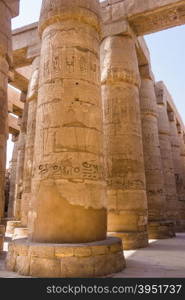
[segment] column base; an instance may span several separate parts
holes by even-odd
[[[171,221],[152,221],[154,222],[149,222],[148,227],[148,231],[149,239],[166,239],[175,237],[175,232],[174,223]]]
[[[175,231],[178,232],[185,232],[185,220],[178,220],[176,223],[175,227]]]
[[[3,251],[4,240],[5,230],[5,226],[4,225],[0,225],[0,251]]]
[[[126,250],[132,250],[142,248],[144,248],[148,246],[148,233],[146,232],[108,232],[108,235],[111,236],[117,237],[122,239],[123,245],[123,249]]]
[[[28,228],[24,227],[16,227],[14,230],[13,237],[12,235],[12,240],[15,240],[25,238],[23,239],[28,238]]]
[[[9,245],[9,249],[6,261],[6,265],[8,270],[19,273],[21,275],[34,277],[51,278],[86,278],[97,277],[119,272],[125,268],[125,260],[123,254],[122,244],[120,239],[110,237],[105,240],[97,242],[80,244],[55,244],[37,243],[31,242],[27,239],[14,240]]]
[[[14,221],[16,220],[12,221],[8,221],[7,223],[6,230],[6,234],[11,235],[13,235],[14,231],[15,228],[20,226],[21,224],[21,222],[19,221]]]

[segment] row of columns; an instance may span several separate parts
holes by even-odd
[[[100,46],[100,26],[99,3],[92,1],[61,1],[54,1],[43,1],[39,29],[42,42],[40,61],[37,57],[34,62],[19,140],[20,159],[18,154],[15,194],[15,211],[20,212],[14,217],[21,222],[18,230],[28,228],[28,240],[16,240],[10,245],[7,263],[7,267],[12,271],[18,270],[21,274],[35,276],[70,277],[103,275],[123,269],[125,265],[121,243],[122,239],[124,249],[136,249],[148,246],[148,239],[167,238],[175,236],[175,230],[183,230],[184,218],[184,177],[185,169],[184,160],[185,154],[182,133],[177,127],[177,121],[173,112],[169,110],[163,88],[160,84],[155,85],[154,79],[150,69],[150,64],[139,67],[135,44],[134,34],[125,34],[105,37]],[[26,143],[22,142],[21,134],[25,137],[26,128]],[[79,267],[85,264],[88,268]]]
[[[8,126],[7,121],[8,113],[7,92],[9,69],[12,65],[11,32],[11,23],[12,13],[10,9],[4,1],[0,1],[0,16],[1,14],[0,21],[0,252],[3,248],[4,232],[4,227],[3,222],[5,206],[5,183],[6,161],[6,149],[8,134]]]
[[[90,277],[104,275],[122,270],[125,265],[122,249],[122,243],[119,238],[107,237],[107,202],[105,177],[104,172],[103,119],[100,78],[100,4],[97,0],[75,1],[43,1],[39,26],[39,30],[42,41],[39,72],[38,97],[36,105],[36,128],[35,135],[30,199],[28,217],[28,239],[14,240],[10,246],[7,261],[7,268],[22,274],[40,277]],[[23,199],[27,199],[23,190]],[[25,204],[23,200],[23,211],[25,211]]]

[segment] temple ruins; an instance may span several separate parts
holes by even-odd
[[[19,0],[0,0],[0,197],[0,251],[3,251],[4,236],[11,236],[6,261],[6,269],[24,276],[39,277],[94,277],[103,276],[122,271],[126,266],[124,251],[148,247],[148,239],[175,239],[176,233],[185,231],[185,126],[164,81],[156,82],[152,71],[150,54],[143,36],[152,33],[185,24],[185,0],[106,0],[102,2],[95,0],[43,0],[39,22],[11,31],[11,19],[19,14]],[[6,172],[6,158],[7,138],[11,133],[14,147],[10,168]]]

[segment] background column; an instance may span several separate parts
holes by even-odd
[[[34,145],[35,139],[36,119],[37,105],[38,87],[39,73],[39,69],[40,57],[36,57],[38,58],[35,58],[32,64],[32,72],[28,90],[27,98],[28,106],[27,132],[26,136],[25,153],[24,168],[23,189],[23,193],[21,203],[21,224],[23,227],[27,227],[28,219],[28,214],[31,197],[31,184],[33,172],[33,167]]]
[[[8,116],[7,93],[8,78],[9,66],[12,65],[11,32],[11,19],[13,15],[11,9],[11,2],[7,5],[6,1],[0,1],[0,251],[3,246],[3,242],[4,226],[2,226],[2,220],[4,216],[5,196],[5,181],[6,159],[6,149],[8,134],[8,127],[7,120]],[[17,7],[18,1],[15,1],[14,6],[15,10]]]
[[[164,180],[166,195],[166,219],[172,221],[172,230],[176,223],[176,219],[178,214],[177,205],[177,195],[175,179],[173,163],[170,137],[170,133],[168,117],[167,110],[167,105],[165,92],[163,83],[158,82],[155,87],[156,89],[157,102],[158,106],[158,120],[159,138],[161,155],[163,170]]]
[[[18,146],[18,135],[12,135],[12,142],[14,142],[14,146],[11,163],[10,168],[10,186],[9,197],[8,214],[8,218],[13,219],[14,217],[14,210],[15,192],[15,188],[16,172],[17,164]]]
[[[23,177],[24,165],[25,153],[26,133],[27,128],[28,108],[28,103],[25,103],[24,107],[23,114],[22,118],[20,122],[20,131],[18,143],[17,165],[16,174],[15,193],[15,199],[14,212],[16,221],[20,221],[21,217],[21,203],[23,187]]]
[[[147,221],[147,203],[143,154],[139,97],[140,77],[134,39],[130,36],[124,35],[110,36],[104,39],[101,46],[101,56],[102,92],[104,111],[104,123],[105,145],[107,172],[108,196],[108,231],[110,235],[121,237],[123,241],[123,245],[124,249],[134,249],[148,246]]]
[[[155,239],[168,238],[174,234],[171,231],[170,224],[165,219],[166,199],[164,183],[164,179],[162,165],[159,141],[158,124],[158,115],[156,98],[154,86],[153,75],[150,69],[150,65],[145,65],[140,68],[141,79],[140,96],[141,115],[142,123],[143,148],[144,152],[145,171],[146,179],[146,183],[148,206],[149,222],[148,226],[149,234],[149,239]]]
[[[173,165],[175,178],[177,195],[177,201],[176,206],[177,212],[176,231],[182,231],[181,224],[181,204],[184,199],[184,187],[183,180],[182,165],[180,149],[180,142],[177,127],[177,122],[174,111],[168,111],[169,124],[170,128],[170,138],[172,150]]]

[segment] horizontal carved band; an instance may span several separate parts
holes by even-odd
[[[49,26],[55,23],[62,22],[70,20],[79,21],[77,22],[83,23],[92,27],[100,34],[101,30],[100,21],[97,15],[90,11],[86,10],[82,8],[71,8],[70,10],[66,9],[67,10],[58,10],[53,12],[49,14],[45,14],[41,17],[39,25],[39,32],[41,35],[43,31]]]
[[[110,68],[107,72],[102,74],[101,83],[103,84],[110,83],[108,84],[113,84],[119,82],[125,82],[136,86],[139,87],[141,82],[140,77],[138,74],[133,74],[135,73],[128,70],[121,70],[117,68]]]

